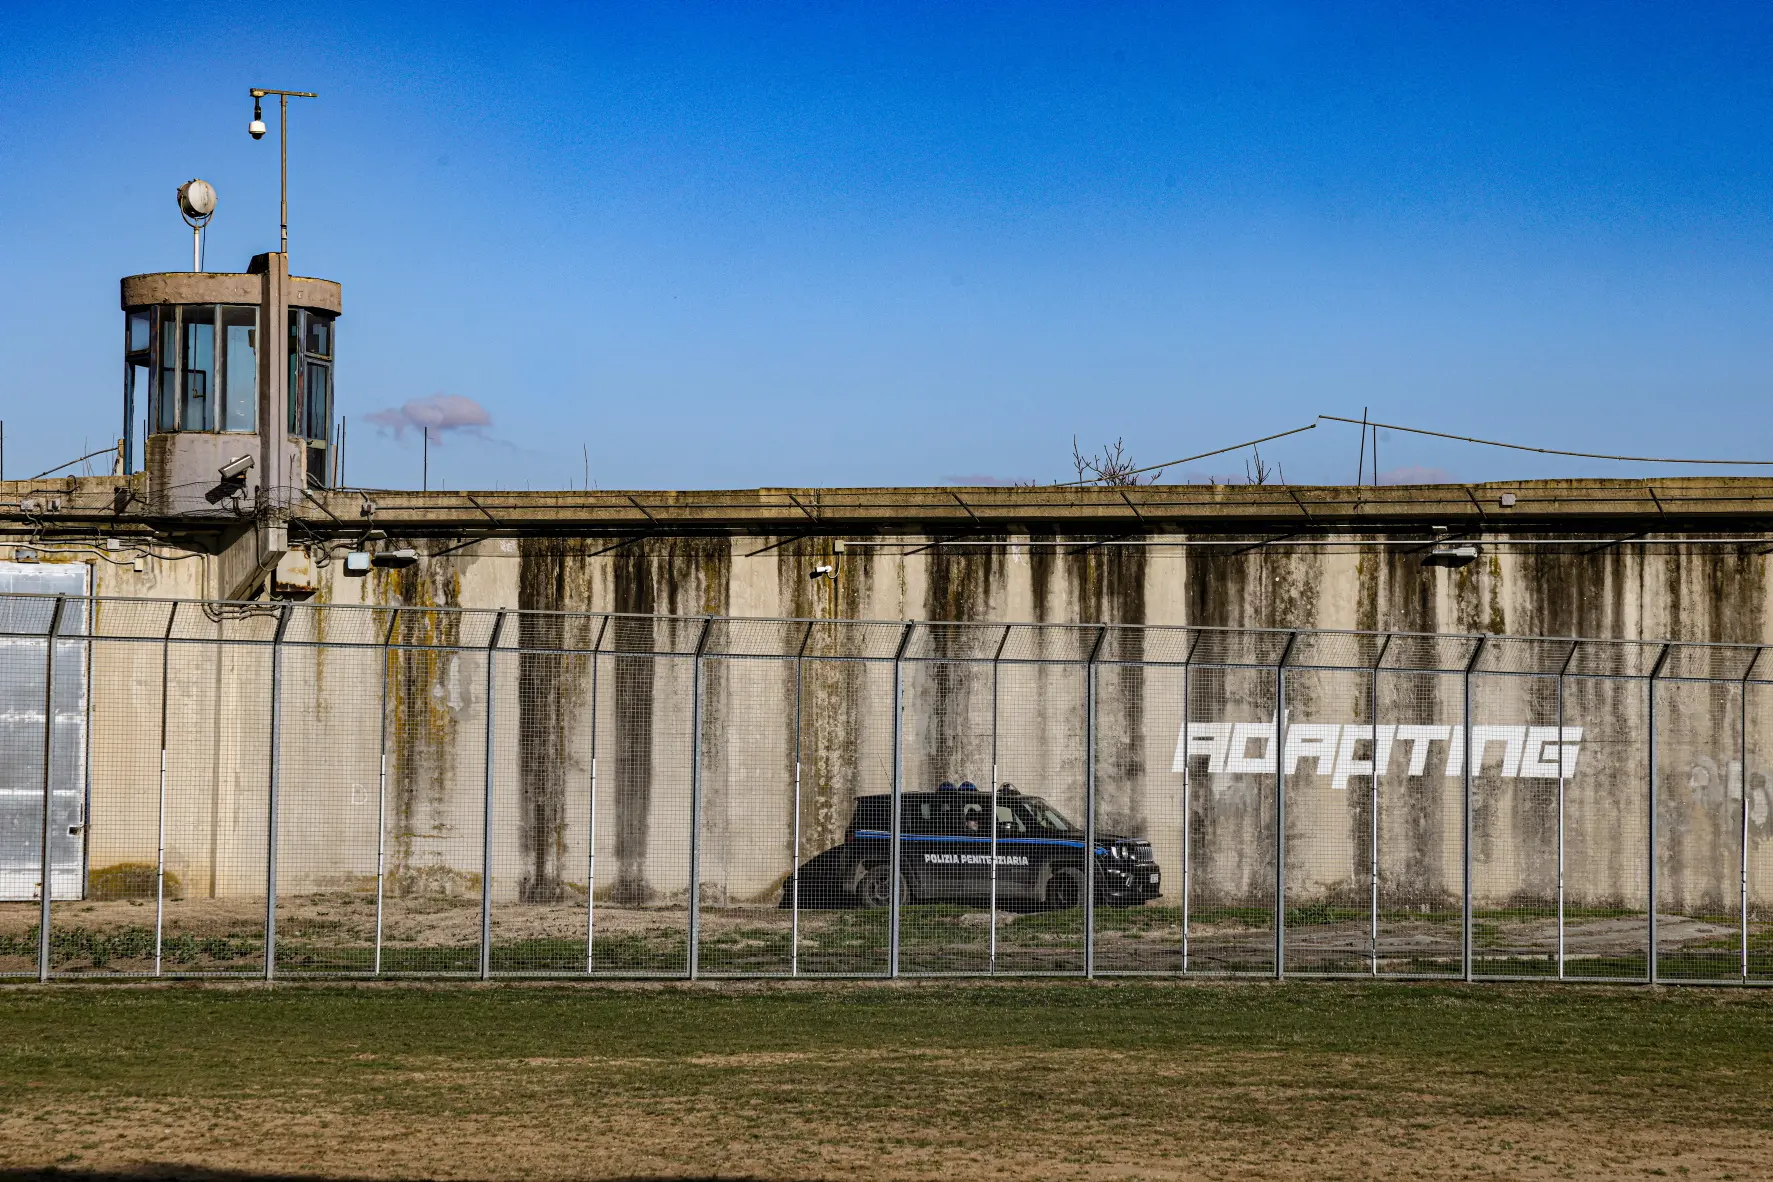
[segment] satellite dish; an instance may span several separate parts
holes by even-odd
[[[188,222],[199,223],[207,220],[215,210],[218,198],[214,189],[206,180],[194,179],[179,187],[178,199],[181,212]]]

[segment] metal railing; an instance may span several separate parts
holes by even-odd
[[[104,599],[0,595],[0,975],[24,979],[163,976],[792,976],[1222,974],[1737,982],[1772,981],[1773,795],[1760,736],[1773,733],[1773,669],[1756,646],[1310,630],[791,620]]]

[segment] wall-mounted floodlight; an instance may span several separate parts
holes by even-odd
[[[407,548],[379,551],[372,555],[373,566],[387,568],[402,568],[412,566],[418,562],[419,556],[415,550]]]
[[[344,556],[344,573],[350,577],[365,577],[369,572],[372,565],[372,556],[370,552],[364,551],[351,551]]]
[[[1475,561],[1479,554],[1478,545],[1469,543],[1461,544],[1444,544],[1434,547],[1424,559],[1424,565],[1454,568],[1463,567]]]

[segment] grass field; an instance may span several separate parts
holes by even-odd
[[[62,987],[0,990],[0,1177],[280,1177],[1175,1177],[1179,1178],[1606,1177],[1766,1178],[1773,1175],[1773,994],[1757,991],[1534,986],[922,982],[914,984],[495,986]]]

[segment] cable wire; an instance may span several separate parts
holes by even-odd
[[[1238,450],[1244,447],[1296,434],[1315,428],[1316,422],[1292,429],[1238,444],[1160,464],[1152,465],[1117,474],[1122,477],[1136,475],[1159,470]],[[1075,487],[1102,483],[1104,478],[1096,477],[1082,480],[1060,483],[1055,487]],[[1331,416],[1318,416],[1322,418]]]
[[[1602,454],[1534,447],[1378,422],[1367,420],[1369,426],[1465,442],[1542,454],[1610,461],[1735,466],[1773,466],[1773,460],[1678,459],[1674,458]],[[1318,419],[1361,425],[1363,421],[1339,416],[1319,414]]]

